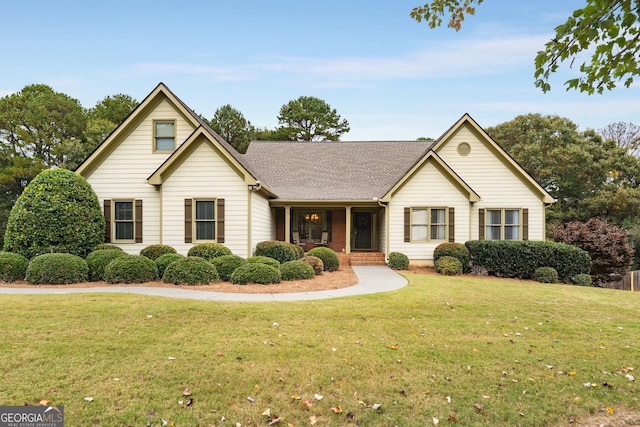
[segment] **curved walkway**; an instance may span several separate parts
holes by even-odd
[[[114,286],[110,287],[76,288],[57,289],[53,288],[0,288],[0,294],[60,294],[83,293],[129,293],[176,298],[227,301],[248,301],[252,302],[271,301],[288,301],[324,299],[385,292],[399,289],[407,285],[407,280],[386,266],[352,266],[353,270],[357,275],[359,280],[357,284],[349,287],[332,290],[327,290],[308,292],[269,294],[250,294],[203,291],[178,288],[146,287],[122,287]]]

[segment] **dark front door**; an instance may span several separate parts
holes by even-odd
[[[372,212],[362,211],[363,212],[358,211],[353,214],[354,244],[354,250],[372,250],[372,235],[373,229],[372,222],[373,216]]]

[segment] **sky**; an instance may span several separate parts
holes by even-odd
[[[409,17],[410,11],[427,0],[300,0],[166,1],[9,0],[0,2],[0,98],[19,91],[27,85],[41,83],[79,100],[83,107],[90,108],[106,97],[122,93],[142,101],[161,81],[197,113],[211,119],[217,108],[230,103],[257,127],[273,129],[278,126],[277,116],[282,105],[301,96],[313,96],[324,100],[350,123],[351,130],[341,140],[412,140],[421,137],[437,138],[467,112],[483,127],[491,127],[524,114],[560,115],[573,121],[582,129],[599,129],[620,120],[640,124],[640,80],[630,88],[621,87],[600,96],[565,90],[564,82],[578,73],[565,64],[551,79],[552,91],[544,94],[534,86],[534,57],[574,9],[584,6],[585,0],[486,0],[459,32],[445,27],[433,30]]]

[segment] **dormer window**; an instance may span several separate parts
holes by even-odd
[[[154,151],[162,152],[173,151],[175,148],[175,120],[156,120],[154,123]]]

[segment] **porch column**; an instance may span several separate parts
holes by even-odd
[[[290,233],[291,235],[290,226],[290,220],[291,212],[290,214],[291,207],[289,206],[285,206],[285,220],[284,218],[285,224],[284,223],[285,227],[284,226],[285,234],[285,242],[291,243],[290,242]]]
[[[351,250],[351,227],[352,229],[351,220],[351,206],[348,206],[345,208],[346,212],[346,217],[345,219],[346,227],[345,250],[346,254],[350,254]]]

